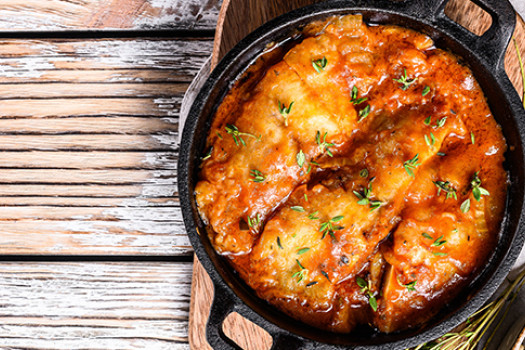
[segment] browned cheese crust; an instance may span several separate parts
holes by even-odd
[[[370,323],[383,332],[392,332],[418,326],[429,320],[466,285],[485,264],[496,243],[505,203],[507,178],[502,165],[506,143],[472,74],[454,55],[435,48],[430,38],[414,31],[394,26],[366,26],[360,16],[343,16],[305,28],[306,37],[287,52],[282,60],[266,69],[265,74],[248,89],[233,89],[218,109],[206,143],[211,151],[204,159],[196,194],[201,216],[209,226],[209,236],[216,250],[227,257],[240,274],[259,296],[294,317],[314,326],[339,332],[349,332],[359,323]]]

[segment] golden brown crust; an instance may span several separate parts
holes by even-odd
[[[213,152],[203,163],[196,194],[201,216],[210,224],[209,236],[218,252],[230,256],[231,263],[260,297],[300,320],[318,327],[340,332],[349,332],[358,324],[371,323],[381,331],[391,332],[417,326],[427,321],[465,286],[483,266],[496,242],[506,196],[506,174],[502,167],[505,141],[470,70],[459,64],[453,55],[435,48],[430,38],[410,30],[391,26],[367,27],[359,16],[344,16],[313,24],[304,30],[310,35],[292,48],[258,80],[252,76],[249,88],[236,87],[225,99],[216,114],[208,140]]]

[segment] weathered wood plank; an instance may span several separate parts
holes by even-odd
[[[0,196],[6,196],[15,198],[10,201],[10,205],[16,205],[15,199],[18,198],[21,203],[25,203],[28,197],[56,197],[55,205],[59,203],[60,197],[64,198],[65,203],[70,203],[75,200],[70,198],[86,197],[86,201],[95,198],[135,198],[142,199],[147,198],[149,202],[156,199],[164,201],[178,194],[176,183],[164,184],[147,183],[128,185],[85,184],[54,184],[0,184]]]
[[[132,29],[200,29],[214,30],[219,6],[221,1],[217,0],[111,0],[107,1],[87,0],[80,1],[58,0],[26,0],[22,2],[17,0],[3,0],[0,7],[0,31],[40,31],[75,30]]]
[[[151,198],[140,196],[136,198],[132,196],[126,197],[79,197],[71,196],[67,197],[49,196],[26,196],[22,197],[16,196],[0,196],[0,206],[16,206],[20,207],[29,206],[45,206],[68,207],[81,207],[85,208],[96,207],[125,207],[132,208],[136,207],[141,208],[169,206],[178,207],[180,203],[176,197],[157,197]],[[17,194],[20,188],[25,186],[13,186]],[[140,190],[139,186],[134,186],[133,190]],[[34,190],[31,194],[38,194],[38,190]],[[62,186],[58,185],[54,188]],[[167,187],[172,190],[172,187]]]
[[[0,263],[0,297],[2,304],[0,311],[0,347],[6,349],[153,349],[187,349],[187,325],[191,272],[191,263],[165,263],[143,262],[117,263],[7,263]]]
[[[177,149],[177,133],[167,133],[147,135],[103,134],[75,134],[53,135],[0,135],[0,150],[16,150],[20,151],[31,150],[62,150],[67,151],[84,150],[95,151],[99,150],[116,151],[122,150],[123,151],[137,150],[148,151],[168,151]]]
[[[155,169],[160,170],[175,169],[178,157],[174,152],[154,152],[150,153],[138,152],[48,152],[39,151],[15,152],[5,151],[0,153],[0,168],[41,168],[64,169],[107,169],[118,168]],[[4,130],[0,125],[0,130]]]

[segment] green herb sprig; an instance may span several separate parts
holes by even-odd
[[[354,190],[353,192],[356,197],[358,198],[358,202],[356,202],[360,205],[369,205],[369,206],[371,210],[372,211],[379,208],[383,203],[381,201],[377,200],[371,200],[370,197],[372,193],[372,182],[373,182],[375,178],[374,177],[370,179],[368,186],[363,191],[363,193]]]
[[[407,73],[405,68],[404,71],[404,75],[397,79],[393,79],[394,81],[399,83],[403,85],[400,88],[405,91],[414,83],[418,80],[416,79],[418,78],[408,79]]]
[[[320,131],[317,131],[315,139],[317,144],[321,148],[323,153],[325,152],[331,157],[333,157],[333,153],[330,151],[329,147],[334,147],[335,145],[336,144],[326,142],[327,133],[326,131],[321,141],[321,135]]]
[[[416,154],[413,158],[404,162],[403,165],[408,175],[412,177],[415,177],[413,170],[417,168],[420,164],[419,162],[418,164],[419,158],[418,160],[419,154]]]
[[[305,268],[297,258],[296,261],[296,262],[300,269],[299,271],[295,272],[292,276],[292,278],[296,278],[297,276],[297,283],[301,282],[303,279],[306,272],[307,274],[307,270]]]
[[[328,63],[328,61],[325,56],[324,58],[313,60],[312,59],[312,64],[313,68],[318,72],[316,73],[321,73],[326,67]]]
[[[287,108],[286,105],[280,101],[278,101],[278,108],[280,113],[283,117],[285,122],[285,126],[288,126],[288,117],[291,111],[294,104],[294,101],[291,102]]]
[[[403,284],[400,280],[398,274],[397,279],[397,281],[400,286],[405,287],[408,291],[413,292],[417,291],[416,290],[415,287],[417,283],[417,280],[415,280],[407,284]]]
[[[336,231],[340,230],[345,228],[344,227],[339,225],[334,225],[334,223],[338,222],[344,218],[344,216],[336,216],[326,222],[322,223],[321,223],[319,231],[323,234],[322,235],[321,239],[324,239],[328,233],[333,239],[336,239],[335,235],[335,231]]]
[[[266,177],[261,171],[254,169],[250,171],[250,176],[252,177],[252,181],[258,183],[264,182],[266,179]]]
[[[262,137],[262,135],[261,134],[258,138],[254,135],[249,133],[241,132],[239,130],[235,125],[231,124],[227,124],[225,128],[227,133],[231,135],[232,135],[233,138],[236,145],[239,146],[239,144],[241,144],[246,147],[246,144],[242,136],[250,137],[255,139],[256,141],[260,141]]]
[[[361,292],[366,294],[367,297],[370,305],[374,312],[376,312],[378,307],[376,298],[375,297],[371,291],[371,284],[370,280],[368,283],[362,278],[357,276],[356,281],[357,285],[361,288]]]
[[[351,98],[350,102],[355,105],[356,105],[360,104],[364,102],[368,99],[367,97],[359,98],[358,97],[358,90],[357,86],[354,86],[352,89],[351,94]]]
[[[442,191],[446,193],[446,199],[453,198],[457,201],[457,197],[456,190],[454,189],[449,181],[444,181],[438,180],[440,181],[433,181],[433,182],[438,189],[438,191],[437,195],[439,196],[441,192]]]

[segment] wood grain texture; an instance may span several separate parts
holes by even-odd
[[[211,39],[175,38],[155,38],[79,40],[68,39],[28,40],[0,40],[0,187],[0,254],[159,255],[190,255],[191,251],[180,213],[177,189],[178,114],[182,97],[190,81],[211,51]]]
[[[99,30],[110,29],[114,30],[133,29],[182,29],[186,30],[201,29],[209,30],[214,29],[221,0],[77,0],[73,1],[69,0],[3,0],[0,7],[0,31],[35,31],[86,30]]]
[[[270,1],[262,2],[254,0],[225,0],[220,11],[213,51],[212,66],[216,65],[220,58],[247,34],[264,22],[280,14],[297,7],[316,2],[315,0],[295,1]],[[189,338],[192,349],[198,349],[209,348],[205,336],[205,330],[207,318],[211,306],[213,285],[202,265],[195,259],[193,271],[192,298],[190,312],[190,321]],[[223,322],[223,330],[244,349],[257,350],[268,350],[271,345],[271,338],[268,333],[237,314]],[[491,19],[489,15],[468,0],[451,0],[447,5],[445,11],[449,17],[476,34],[480,35],[490,27]],[[514,47],[511,43],[508,48],[505,60],[506,71],[518,92],[522,93],[522,84],[517,55]],[[517,25],[514,35],[523,56],[525,56],[525,22],[517,15]]]
[[[0,297],[2,304],[0,311],[0,349],[173,349],[177,350],[188,349],[187,334],[191,263],[165,263],[143,262],[115,263],[57,263],[3,262],[0,266]]]

